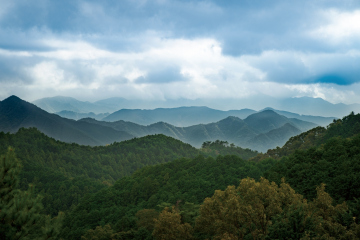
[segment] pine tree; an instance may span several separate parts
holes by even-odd
[[[15,156],[14,150],[9,147],[7,154],[0,157],[0,239],[52,239],[58,235],[63,216],[60,214],[57,218],[52,219],[48,216],[41,214],[43,207],[41,203],[41,196],[34,196],[34,187],[30,186],[29,190],[25,191],[21,191],[18,187],[19,183],[19,174],[22,166]]]

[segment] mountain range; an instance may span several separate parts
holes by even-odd
[[[12,96],[0,102],[0,131],[9,132],[15,132],[22,127],[35,127],[47,135],[61,141],[68,142],[72,142],[92,146],[109,144],[116,141],[122,141],[136,137],[140,137],[153,134],[163,134],[190,144],[196,147],[201,147],[203,142],[208,141],[222,140],[243,147],[261,151],[265,151],[270,148],[281,146],[291,137],[317,126],[313,123],[294,118],[288,118],[279,114],[274,111],[269,109],[251,114],[242,120],[238,117],[233,116],[227,117],[219,121],[206,124],[198,124],[186,127],[178,127],[162,121],[151,124],[146,126],[122,120],[113,122],[99,121],[89,118],[81,119],[77,121],[61,117],[55,114],[49,113],[15,96]]]
[[[206,107],[196,106],[188,107],[166,108],[159,108],[150,110],[138,109],[121,109],[110,114],[108,113],[104,113],[84,112],[87,110],[91,110],[89,106],[90,102],[80,102],[73,98],[56,97],[49,99],[44,99],[37,104],[48,112],[53,112],[50,110],[61,110],[55,113],[62,117],[77,120],[84,118],[93,118],[97,120],[109,121],[112,122],[120,120],[128,121],[142,125],[149,125],[161,121],[180,127],[185,127],[200,124],[206,124],[216,122],[230,116],[235,116],[244,119],[250,115],[256,113],[257,111],[250,109],[232,110],[226,111],[218,110]],[[281,115],[291,118],[296,118],[305,121],[312,122],[321,126],[326,126],[333,121],[334,117],[324,117],[318,116],[302,115],[286,111],[281,111],[269,107],[259,111],[260,112],[264,110],[272,110]],[[110,108],[115,108],[115,104],[111,105],[111,99],[97,102],[96,104],[110,102]],[[103,110],[109,109],[109,107],[102,107]],[[72,109],[75,111],[65,110],[67,109]],[[92,110],[96,110],[95,106]]]
[[[0,131],[8,132],[12,133],[17,132],[19,128],[23,127],[27,128],[31,127],[35,127],[47,135],[61,141],[78,143],[78,144],[94,146],[99,145],[103,145],[117,141],[127,140],[134,137],[126,132],[117,131],[112,128],[106,127],[100,125],[63,118],[55,114],[51,114],[30,103],[26,102],[15,96],[12,96],[0,102]]]
[[[260,151],[265,151],[271,147],[281,146],[291,137],[317,126],[316,124],[297,119],[287,118],[278,114],[270,109],[264,111],[252,114],[243,120],[237,117],[231,116],[217,122],[206,124],[199,124],[187,127],[176,127],[170,124],[163,122],[159,122],[145,126],[121,120],[114,122],[98,121],[89,118],[78,120],[114,128],[114,129],[127,132],[137,137],[140,137],[152,134],[160,133],[180,140],[199,148],[203,142],[207,141],[224,140],[242,147],[248,148]]]
[[[177,108],[183,106],[207,106],[214,109],[223,109],[223,110],[248,108],[257,109],[262,109],[269,107],[299,114],[300,115],[306,115],[332,117],[340,118],[349,114],[352,110],[356,113],[360,111],[360,104],[333,104],[320,98],[312,98],[308,97],[292,98],[279,99],[262,96],[255,96],[249,99],[222,99],[208,100],[194,99],[196,100],[182,99],[161,101],[157,100],[131,100],[117,97],[105,99],[94,102],[80,101],[74,98],[68,97],[58,96],[56,97],[44,98],[36,100],[33,103],[44,110],[51,113],[60,112],[64,110],[80,113],[87,113],[92,112],[96,114],[103,113],[111,113],[123,109],[144,109],[167,108]]]

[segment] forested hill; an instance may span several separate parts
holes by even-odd
[[[308,150],[296,151],[280,159],[268,158],[258,162],[242,160],[234,156],[221,156],[216,159],[200,157],[193,159],[183,159],[160,165],[146,167],[125,178],[118,181],[111,187],[103,190],[82,201],[66,219],[61,235],[67,239],[91,239],[95,237],[107,235],[111,239],[258,239],[306,239],[307,235],[311,239],[360,239],[360,207],[359,202],[360,194],[360,136],[358,127],[359,115],[350,114],[321,132],[311,131],[317,136],[322,134],[321,138],[315,138],[307,143]],[[270,182],[260,176],[265,176]],[[233,238],[228,236],[238,236]]]
[[[185,144],[178,140],[162,135],[155,135],[112,144],[108,146],[97,147],[93,147],[64,143],[48,137],[34,128],[29,129],[20,129],[16,134],[12,134],[0,132],[0,153],[5,153],[9,145],[15,149],[16,156],[21,162],[23,166],[21,177],[21,186],[26,190],[28,183],[35,183],[37,193],[41,191],[44,198],[43,202],[47,212],[55,215],[59,210],[64,211],[69,209],[73,205],[74,207],[85,194],[95,192],[102,188],[112,184],[122,177],[130,175],[132,172],[145,166],[168,162],[183,157],[195,157],[201,152],[188,144]]]
[[[219,156],[215,159],[210,157],[200,156],[192,157],[200,152],[188,145],[162,135],[151,136],[100,147],[89,147],[58,142],[33,129],[22,129],[16,134],[0,134],[0,151],[5,151],[6,144],[15,146],[24,165],[21,181],[22,187],[26,189],[28,183],[33,180],[38,190],[44,197],[45,212],[56,216],[58,210],[68,210],[61,230],[62,239],[169,239],[341,239],[360,239],[360,233],[360,161],[360,152],[359,115],[351,114],[333,123],[327,129],[321,128],[310,130],[314,137],[307,141],[299,140],[300,144],[294,148],[304,147],[309,149],[292,152],[280,159],[268,158],[258,162],[244,160],[236,156]],[[164,163],[150,166],[136,165],[138,159],[147,159],[153,152],[155,161],[164,155]],[[214,145],[227,147],[223,141],[203,143],[203,153],[217,151]],[[120,169],[138,169],[132,175],[123,177],[113,183],[116,179],[113,174],[119,174],[118,164]],[[171,157],[177,157],[184,154],[188,157],[172,161]],[[60,160],[60,164],[56,165],[54,159]]]
[[[17,156],[24,167],[21,176],[21,185],[26,190],[28,183],[35,183],[37,192],[41,192],[45,197],[43,201],[47,212],[55,215],[59,210],[64,211],[77,204],[85,194],[95,192],[113,183],[120,178],[128,175],[145,166],[164,163],[183,157],[194,157],[200,154],[208,156],[216,156],[220,154],[232,154],[240,156],[246,159],[255,156],[257,152],[233,146],[226,147],[220,142],[213,143],[210,147],[200,150],[173,138],[162,135],[151,135],[105,146],[92,147],[61,142],[47,136],[34,128],[26,129],[22,128],[14,134],[0,132],[0,154],[6,152],[8,146],[12,146],[15,150]]]
[[[65,219],[62,234],[63,239],[78,239],[85,234],[87,230],[92,229],[99,225],[110,224],[115,231],[120,233],[117,239],[152,239],[151,234],[147,228],[151,227],[151,217],[156,217],[156,212],[167,206],[171,206],[177,203],[181,205],[186,215],[185,221],[193,222],[198,215],[199,205],[206,197],[210,197],[216,189],[224,189],[229,185],[237,185],[240,180],[249,176],[258,179],[273,165],[274,161],[264,161],[260,163],[245,161],[235,156],[220,156],[216,159],[200,156],[193,159],[180,159],[169,163],[153,166],[146,167],[136,172],[130,177],[123,178],[115,183],[112,187],[103,190],[83,200],[77,208]],[[138,223],[138,219],[135,215],[138,211],[143,209],[147,210],[154,209],[149,211],[150,215],[146,215],[148,224],[143,230]],[[184,239],[180,237],[177,239]]]
[[[317,127],[293,137],[288,140],[283,147],[279,147],[274,149],[270,149],[264,154],[259,154],[251,160],[258,161],[271,157],[278,159],[284,156],[287,156],[293,153],[297,150],[305,150],[310,148],[319,146],[325,143],[329,138],[335,137],[350,138],[360,133],[360,114],[354,114],[353,112],[346,116],[341,119],[335,120],[325,128],[323,127]]]

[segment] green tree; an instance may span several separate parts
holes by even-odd
[[[19,174],[22,166],[15,156],[13,149],[9,148],[6,155],[0,157],[0,229],[0,239],[55,239],[59,232],[63,215],[59,214],[58,218],[51,219],[47,216],[41,214],[43,207],[41,203],[41,196],[34,196],[34,187],[30,185],[30,189],[26,191],[22,191],[18,189],[19,181]]]
[[[203,204],[200,208],[200,215],[196,221],[196,230],[202,232],[209,237],[217,239],[242,239],[249,234],[255,239],[260,239],[265,237],[268,233],[268,229],[271,224],[271,219],[275,216],[283,211],[283,209],[292,204],[298,204],[302,202],[302,197],[293,190],[289,185],[284,182],[279,186],[273,182],[271,183],[262,177],[259,183],[253,179],[247,178],[240,181],[239,187],[229,186],[225,191],[217,190],[212,198],[206,198]]]

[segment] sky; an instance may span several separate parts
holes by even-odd
[[[64,0],[59,1],[49,0],[0,0],[0,100],[14,94],[28,101],[55,96],[69,96],[85,101],[93,101],[114,97],[145,100],[208,99],[231,99],[313,97],[320,97],[332,103],[360,103],[360,0],[207,0],[203,1],[189,0],[108,0],[98,1]]]

